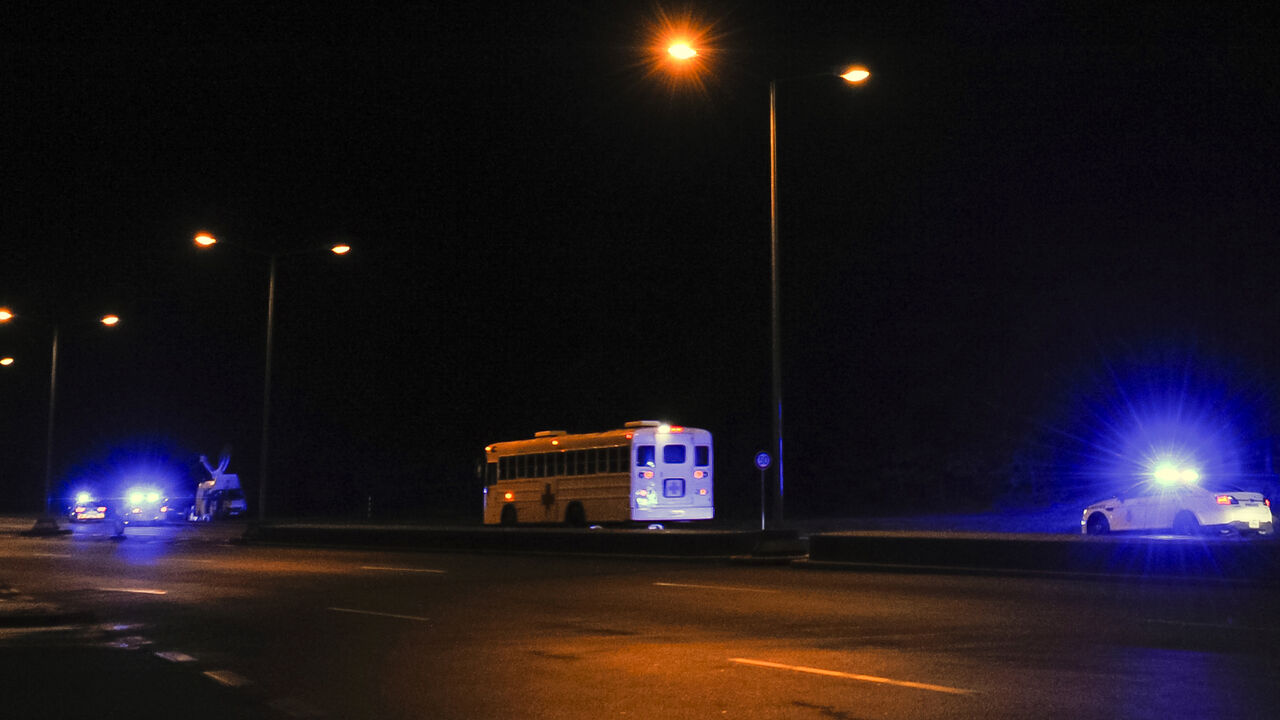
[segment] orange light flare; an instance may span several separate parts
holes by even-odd
[[[15,360],[11,357],[4,357],[0,359],[0,366],[10,366],[14,364]]]
[[[696,17],[690,12],[672,15],[660,8],[645,29],[645,40],[642,47],[643,57],[639,64],[643,66],[646,76],[661,76],[669,93],[692,90],[704,94],[713,74],[712,67],[717,51],[716,44],[721,38],[713,25]]]
[[[330,249],[331,252],[338,255],[345,255],[351,251],[351,247],[344,243],[342,243],[333,245]]]
[[[117,315],[109,314],[102,317],[100,321],[103,325],[110,326],[115,326],[120,322],[120,318]]]
[[[216,238],[210,234],[202,232],[196,235],[193,240],[195,244],[201,247],[209,247],[217,243]]]
[[[668,54],[678,60],[688,60],[698,55],[697,51],[693,48],[685,41],[677,39],[672,45],[668,47]]]
[[[840,77],[852,84],[859,84],[865,82],[870,78],[871,74],[865,67],[856,65],[848,68]]]
[[[11,320],[14,316],[12,311],[7,308],[0,307],[0,322],[5,322]]]

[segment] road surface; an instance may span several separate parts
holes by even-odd
[[[9,703],[62,701],[107,673],[133,667],[129,717],[487,718],[1080,718],[1275,717],[1280,631],[1273,590],[1220,583],[1166,583],[802,570],[785,566],[572,557],[409,553],[246,546],[227,542],[235,533],[208,527],[131,528],[121,542],[100,526],[83,526],[65,538],[0,537],[0,588],[0,645]],[[14,679],[41,674],[40,657],[65,668],[66,677],[44,683]],[[39,628],[41,612],[55,628]]]

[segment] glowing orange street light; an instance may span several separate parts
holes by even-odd
[[[120,318],[118,316],[111,314],[103,316],[100,320],[101,324],[108,326],[115,326],[120,322]]]
[[[209,247],[217,243],[217,239],[209,233],[200,233],[194,236],[194,240],[195,244],[202,247]]]
[[[671,45],[667,51],[671,56],[681,61],[690,59],[698,55],[697,51],[689,45],[686,41],[680,40]]]
[[[15,360],[11,357],[4,357],[0,359],[0,366],[10,366],[14,364]]]
[[[871,74],[865,67],[859,66],[853,66],[845,70],[847,71],[839,76],[850,83],[857,84],[865,81],[869,78]]]
[[[14,317],[11,311],[7,308],[0,308],[0,322],[6,322],[10,320]]]
[[[338,255],[345,255],[351,251],[351,247],[346,244],[337,244],[330,248],[331,252]]]

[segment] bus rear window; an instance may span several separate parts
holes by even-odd
[[[695,447],[695,466],[708,466],[710,463],[710,446],[700,445]]]
[[[640,445],[636,447],[636,467],[653,467],[655,463],[655,446],[651,445]]]
[[[683,464],[686,460],[686,445],[664,445],[663,450],[663,462],[669,464]]]

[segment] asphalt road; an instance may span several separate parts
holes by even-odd
[[[100,526],[83,526],[64,538],[27,538],[0,533],[0,661],[8,709],[39,703],[63,709],[96,703],[121,717],[524,718],[1077,718],[1081,717],[1162,718],[1277,717],[1280,627],[1273,589],[1204,582],[1189,584],[804,570],[784,566],[598,558],[349,551],[236,545],[228,527],[131,528],[122,542]]]

